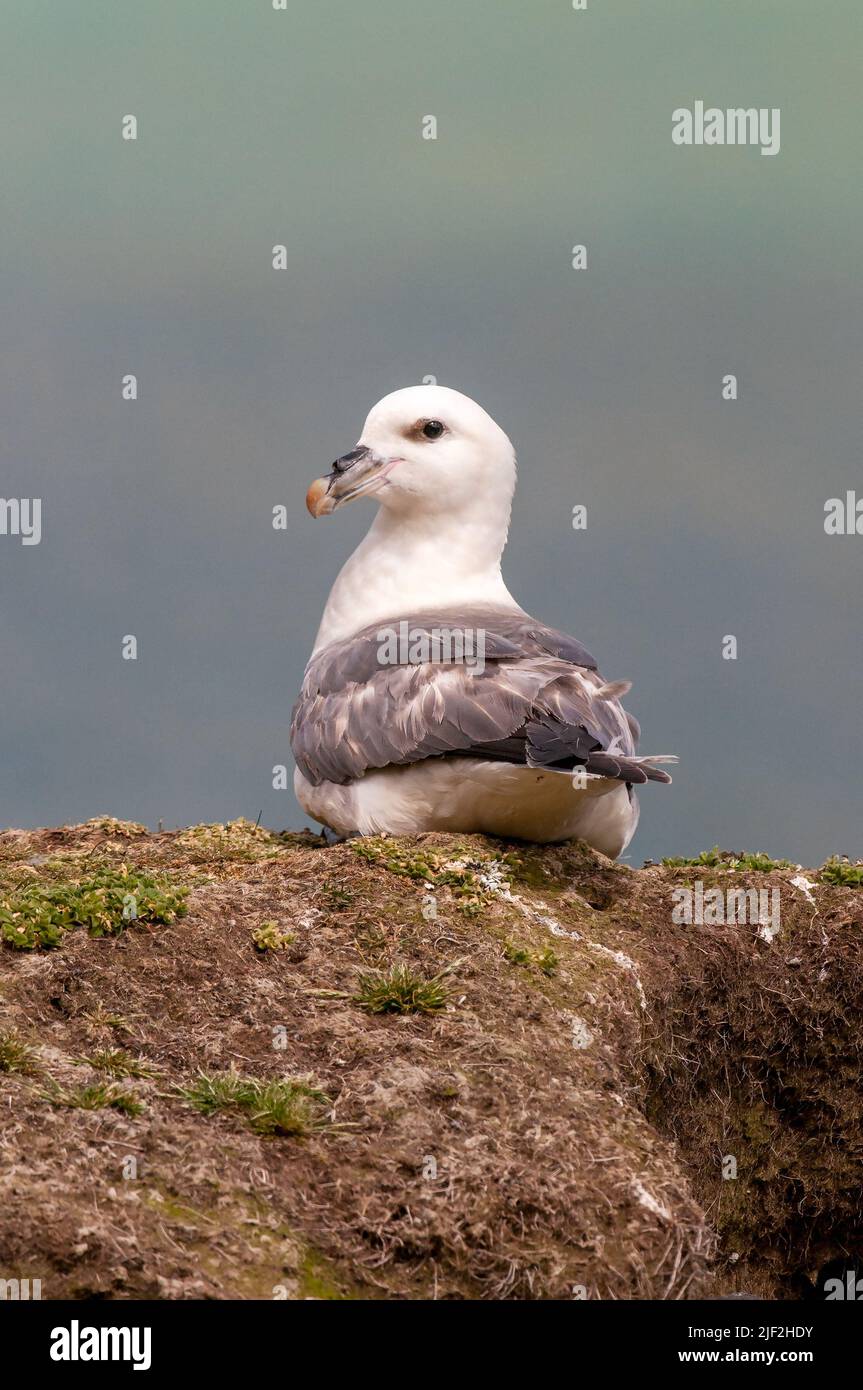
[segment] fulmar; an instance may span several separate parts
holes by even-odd
[[[676,758],[637,755],[638,723],[619,703],[630,683],[605,681],[581,642],[532,618],[511,596],[500,573],[516,478],[515,450],[506,434],[476,402],[454,390],[433,384],[393,391],[371,409],[358,443],[308,488],[307,507],[314,517],[324,516],[360,497],[374,497],[379,509],[367,535],[342,568],[329,595],[290,725],[297,797],[306,813],[340,836],[449,831],[547,843],[579,838],[612,858],[622,853],[635,831],[639,813],[635,785],[672,780],[660,765]]]

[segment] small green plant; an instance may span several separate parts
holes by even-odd
[[[488,899],[509,887],[509,866],[499,859],[482,860],[474,858],[448,859],[432,849],[406,849],[386,837],[369,837],[352,843],[353,852],[368,863],[380,865],[392,873],[435,888],[448,887],[458,900],[459,910],[468,916],[477,916]]]
[[[770,872],[776,870],[788,869],[794,867],[788,859],[774,859],[767,855],[759,852],[745,853],[737,857],[734,868],[760,872]]]
[[[131,1023],[125,1018],[106,1009],[103,1001],[99,1000],[93,1010],[83,1013],[82,1018],[94,1029],[101,1031],[112,1029],[128,1033],[133,1031]]]
[[[255,1132],[264,1135],[302,1136],[322,1127],[329,1097],[303,1080],[292,1078],[264,1079],[245,1077],[236,1072],[208,1073],[200,1071],[190,1087],[179,1089],[178,1093],[195,1109],[208,1116],[218,1113],[232,1112],[241,1115]]]
[[[513,964],[523,966],[535,966],[548,976],[552,975],[558,966],[558,957],[552,948],[547,947],[539,951],[534,951],[529,948],[506,940],[503,953],[505,958]]]
[[[0,1072],[10,1073],[14,1072],[29,1073],[36,1069],[37,1051],[22,1039],[14,1029],[0,1033]]]
[[[140,1100],[131,1092],[111,1083],[97,1082],[77,1088],[67,1088],[55,1083],[41,1094],[54,1106],[89,1110],[97,1110],[107,1108],[115,1109],[128,1117],[136,1117],[143,1111],[144,1107]]]
[[[354,1002],[373,1014],[395,1013],[400,1014],[419,1013],[430,1014],[444,1010],[448,1000],[448,991],[442,975],[426,978],[406,965],[398,964],[383,972],[369,972],[360,976],[357,989],[353,997]]]
[[[688,867],[706,867],[759,872],[768,872],[779,869],[786,869],[794,867],[787,859],[773,859],[764,853],[735,853],[714,848],[710,850],[703,851],[695,857],[666,857],[661,860],[662,865],[669,868]]]
[[[65,932],[83,926],[91,936],[117,935],[131,922],[169,924],[185,914],[188,889],[173,885],[168,879],[124,866],[100,869],[87,878],[52,884],[30,883],[0,900],[0,939],[19,950],[58,946]]]
[[[332,912],[338,912],[343,911],[350,907],[354,901],[355,896],[351,891],[333,883],[325,883],[321,890],[321,900],[325,908]]]
[[[850,886],[863,886],[863,862],[852,863],[847,857],[834,855],[829,858],[821,868],[819,872],[823,880],[832,884]]]
[[[149,835],[147,827],[141,824],[123,820],[110,816],[93,817],[83,824],[82,829],[96,829],[108,835],[117,836],[128,839]]]
[[[725,852],[721,851],[717,848],[707,850],[694,857],[666,857],[661,860],[662,865],[669,868],[686,867],[728,867],[728,860],[733,857]]]
[[[507,940],[504,946],[504,957],[512,964],[527,966],[532,963],[532,952],[526,947],[517,945]]]
[[[200,824],[188,828],[178,835],[175,844],[195,862],[204,863],[225,860],[252,862],[277,856],[284,849],[284,843],[278,835],[243,817],[226,823]]]
[[[257,950],[262,953],[271,951],[284,949],[294,942],[294,937],[292,933],[281,931],[276,922],[272,921],[266,921],[256,930],[252,934],[252,940]]]
[[[154,1073],[153,1068],[142,1058],[133,1056],[123,1049],[115,1047],[101,1048],[89,1056],[78,1059],[76,1065],[86,1065],[115,1077],[151,1077]]]
[[[558,957],[552,948],[546,947],[536,955],[536,964],[542,972],[548,975],[553,974],[558,965]]]

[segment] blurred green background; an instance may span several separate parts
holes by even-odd
[[[2,495],[43,498],[43,543],[0,537],[3,764],[0,822],[25,826],[79,820],[101,812],[167,825],[245,815],[278,827],[305,823],[290,793],[272,790],[271,767],[290,761],[289,713],[332,578],[371,520],[372,503],[315,524],[302,507],[306,485],[357,439],[367,410],[382,394],[430,375],[477,398],[513,438],[521,477],[504,577],[524,607],[584,640],[609,678],[630,678],[645,751],[681,755],[673,788],[647,788],[632,860],[719,844],[818,862],[830,851],[863,854],[860,738],[862,537],[826,537],[823,502],[863,483],[859,431],[861,340],[861,7],[858,0],[605,0],[574,13],[570,0],[292,1],[279,13],[268,0],[76,0],[45,6],[0,4]],[[674,147],[670,112],[698,98],[710,105],[781,108],[781,150]],[[140,399],[122,402],[120,378],[137,373]],[[722,402],[722,375],[738,375],[740,399]],[[121,117],[137,115],[138,142],[121,140]],[[272,530],[272,506],[289,506],[289,530]],[[138,662],[121,660],[121,638],[138,636]],[[723,635],[738,636],[739,660],[721,660]],[[588,269],[571,269],[572,244],[587,244]],[[574,504],[588,505],[588,530],[571,530]],[[288,270],[271,269],[273,244],[288,246]],[[438,140],[420,138],[425,114],[437,116]]]

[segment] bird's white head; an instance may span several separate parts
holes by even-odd
[[[353,499],[371,495],[381,505],[367,535],[344,566],[330,594],[317,637],[316,650],[382,617],[473,602],[518,607],[502,581],[500,562],[507,535],[515,477],[515,455],[509,439],[485,411],[471,399],[454,390],[436,385],[421,385],[392,392],[371,409],[356,447],[333,463],[331,472],[311,485],[306,503],[313,516],[326,515]]]
[[[307,507],[313,516],[322,516],[359,497],[373,496],[389,513],[432,516],[448,512],[452,517],[487,507],[509,509],[515,482],[515,454],[510,440],[490,416],[474,401],[453,389],[436,385],[419,385],[395,391],[378,402],[369,413],[356,447],[335,461],[328,476],[317,479],[308,490]]]

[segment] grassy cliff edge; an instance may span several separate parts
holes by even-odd
[[[43,1297],[398,1298],[694,1298],[746,1290],[772,1298],[806,1297],[827,1261],[863,1256],[861,1039],[863,870],[837,859],[817,870],[718,852],[634,870],[577,845],[539,849],[461,835],[353,841],[327,849],[312,833],[278,835],[244,821],[159,833],[105,817],[76,827],[0,833],[0,1278],[41,1278]],[[698,902],[740,905],[686,922],[684,889]],[[770,918],[746,912],[760,890]]]

